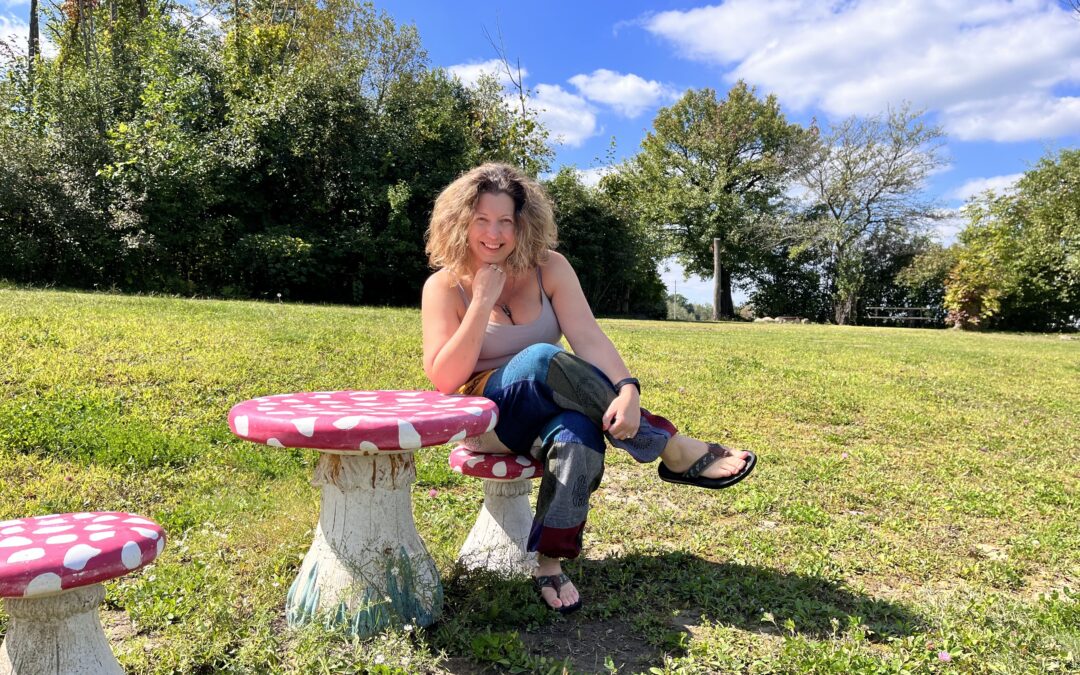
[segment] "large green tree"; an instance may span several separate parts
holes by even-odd
[[[714,279],[720,300],[716,310],[721,317],[733,317],[731,294],[732,278],[745,278],[771,238],[772,221],[784,201],[784,192],[808,133],[798,125],[787,122],[774,95],[759,99],[754,89],[740,81],[719,101],[713,89],[689,90],[676,104],[660,110],[637,155],[627,168],[627,178],[635,187],[635,201],[644,219],[665,233],[666,241],[688,273],[711,278],[714,270],[713,239],[719,239],[722,273]]]
[[[965,209],[971,223],[960,233],[956,264],[948,275],[945,301],[950,323],[960,328],[992,327],[1017,330],[1056,330],[1080,327],[1080,150],[1072,149],[1044,158],[1022,177],[1013,191],[997,195],[988,192],[969,203]]]

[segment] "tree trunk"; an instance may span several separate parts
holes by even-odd
[[[40,52],[40,44],[38,14],[38,0],[31,0],[29,23],[28,54],[29,58],[28,69],[28,77],[32,90],[33,86],[33,81],[34,69],[36,58]]]
[[[713,320],[730,319],[734,317],[733,303],[731,293],[731,281],[730,272],[724,268],[721,262],[721,239],[714,237],[712,249],[714,254],[714,271]]]

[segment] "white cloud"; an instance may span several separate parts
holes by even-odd
[[[615,172],[615,167],[609,165],[607,166],[602,166],[581,170],[577,170],[577,174],[582,183],[590,187],[596,187],[602,178]]]
[[[609,105],[620,114],[630,118],[635,117],[664,99],[672,96],[671,90],[659,82],[652,80],[646,80],[635,74],[623,74],[605,69],[599,69],[590,74],[579,74],[570,78],[569,82],[575,86],[581,94],[589,100]]]
[[[970,222],[960,209],[945,211],[943,217],[935,222],[932,233],[939,242],[946,246],[951,245],[956,242],[957,236]]]
[[[1011,96],[959,104],[945,109],[943,118],[951,134],[962,140],[990,139],[996,141],[1019,141],[1033,139],[1046,139],[1080,132],[1080,97],[1064,96],[1056,98],[1043,94],[1018,97]]]
[[[687,57],[724,65],[730,80],[741,78],[779,96],[786,104],[801,108],[815,106],[834,116],[873,114],[907,99],[917,106],[946,112],[946,129],[957,136],[1003,140],[1039,139],[1049,134],[1080,131],[1076,101],[1052,95],[1055,86],[1080,82],[1080,31],[1072,14],[1051,0],[984,0],[980,2],[956,2],[948,0],[858,0],[827,4],[814,0],[731,0],[719,6],[660,13],[644,21],[647,30],[671,41]],[[976,112],[1002,110],[1004,93],[1014,100],[1035,102],[1008,108],[1012,123],[1004,127],[988,122]]]
[[[512,82],[505,69],[503,61],[499,59],[492,59],[485,61],[452,65],[446,68],[450,74],[458,77],[463,83],[469,86],[474,86],[482,75],[494,76],[504,87],[512,86]],[[528,71],[522,67],[520,74],[522,81],[527,76]],[[516,67],[513,66],[515,79],[518,75]]]
[[[7,50],[5,46],[19,56],[26,56],[28,49],[29,27],[22,19],[9,14],[10,15],[0,15],[0,44],[0,57],[6,56]],[[45,28],[44,21],[39,21],[40,28],[39,37],[42,54],[46,56],[54,56],[58,53],[55,45],[49,40]]]
[[[945,197],[957,200],[966,201],[975,196],[980,195],[990,189],[997,194],[1001,194],[1010,190],[1024,174],[1018,173],[1005,175],[979,178],[969,180],[957,188],[949,192]]]
[[[580,96],[567,92],[558,85],[540,84],[535,87],[535,94],[530,100],[530,106],[537,111],[539,120],[548,130],[554,143],[575,147],[581,146],[584,141],[597,133],[597,121],[595,112],[585,99]]]

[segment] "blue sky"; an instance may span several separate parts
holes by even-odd
[[[555,166],[574,165],[594,180],[607,164],[613,137],[616,162],[635,153],[657,110],[677,99],[688,88],[712,87],[722,93],[739,77],[763,93],[775,93],[789,118],[804,124],[815,117],[821,125],[853,115],[871,115],[907,100],[947,132],[947,168],[932,177],[926,191],[946,208],[957,209],[967,197],[986,188],[1005,189],[1046,152],[1080,145],[1080,16],[1054,0],[851,0],[828,2],[808,0],[731,0],[721,3],[643,1],[451,2],[428,0],[386,0],[375,3],[400,23],[415,23],[432,65],[447,67],[467,81],[497,57],[483,30],[502,35],[508,56],[519,61],[539,115],[557,139]],[[0,34],[25,34],[29,0],[0,0]],[[711,280],[684,280],[676,264],[664,279],[678,278],[679,291],[699,303],[711,300]],[[940,238],[950,242],[960,224],[959,218],[941,225]]]

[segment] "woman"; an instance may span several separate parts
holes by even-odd
[[[575,558],[580,552],[589,496],[598,486],[603,472],[604,436],[642,463],[660,458],[659,474],[664,480],[710,488],[728,487],[749,474],[756,459],[753,454],[681,436],[669,421],[640,408],[640,386],[593,317],[575,273],[565,257],[551,250],[557,242],[551,203],[539,184],[507,164],[485,164],[464,174],[445,189],[437,199],[428,232],[427,254],[435,272],[425,284],[422,303],[424,370],[437,390],[485,396],[495,401],[501,412],[494,433],[506,451],[535,454],[546,463],[527,549],[539,554],[534,580],[545,603],[564,614],[582,606],[578,592],[561,570],[561,558]],[[565,352],[556,345],[564,334],[574,353]]]

